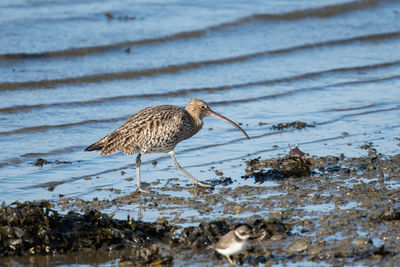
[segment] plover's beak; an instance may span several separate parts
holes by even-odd
[[[215,112],[210,109],[208,111],[208,115],[211,116],[218,118],[225,121],[229,123],[241,131],[246,137],[246,138],[250,139],[250,138],[244,130],[238,125],[229,119]]]

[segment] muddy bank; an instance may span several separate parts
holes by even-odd
[[[112,199],[94,200],[73,199],[61,196],[58,202],[17,203],[10,206],[3,205],[0,212],[1,228],[0,252],[2,256],[13,255],[62,254],[68,252],[82,253],[89,250],[100,254],[106,251],[130,251],[116,256],[119,264],[159,264],[170,265],[176,263],[202,264],[212,261],[221,263],[227,261],[220,255],[206,248],[225,233],[241,224],[248,224],[252,231],[251,243],[247,251],[236,257],[239,263],[255,264],[298,263],[314,262],[338,265],[353,264],[398,264],[400,249],[400,155],[386,156],[377,152],[370,143],[361,147],[368,155],[361,157],[331,156],[321,157],[309,156],[298,148],[285,157],[268,159],[254,158],[246,161],[244,180],[254,182],[254,186],[244,185],[233,187],[228,183],[217,183],[213,191],[179,184],[171,179],[149,194],[132,193],[128,195],[119,195]],[[118,211],[140,207],[145,212],[150,209],[160,213],[159,220],[152,222],[141,222],[140,218],[119,220],[100,211],[105,209]],[[191,197],[179,196],[176,192],[189,191]],[[218,170],[220,181],[230,178]],[[191,216],[183,213],[188,210],[192,211]],[[56,211],[63,210],[64,215]]]
[[[284,221],[293,225],[291,235],[273,244],[269,242],[272,248],[269,263],[277,263],[283,261],[306,261],[323,262],[331,264],[355,264],[360,261],[369,264],[399,264],[400,242],[400,204],[399,200],[400,160],[400,155],[386,156],[380,154],[370,145],[365,145],[360,148],[368,150],[368,156],[355,158],[347,158],[343,155],[322,157],[312,157],[286,156],[282,158],[264,160],[257,158],[247,161],[246,175],[244,179],[253,179],[257,182],[261,183],[272,179],[280,181],[277,190],[287,192],[276,200],[266,199],[262,203],[265,208],[281,208],[271,213],[278,216]]]
[[[92,210],[84,214],[80,214],[73,212],[63,215],[51,208],[51,204],[45,201],[35,203],[30,202],[20,203],[15,203],[9,206],[2,206],[0,210],[0,223],[1,227],[0,232],[1,237],[0,248],[0,256],[18,256],[62,253],[78,251],[84,251],[88,249],[108,251],[126,248],[140,248],[147,247],[168,237],[173,231],[173,227],[166,222],[154,223],[137,222],[133,220],[114,220],[107,215],[94,210]]]
[[[105,214],[95,210],[82,214],[71,212],[63,216],[50,207],[50,202],[35,202],[15,203],[9,206],[2,206],[0,212],[0,237],[0,256],[16,256],[56,254],[58,253],[98,251],[102,252],[115,250],[130,249],[129,256],[121,257],[120,263],[140,265],[146,264],[161,265],[170,265],[173,261],[173,256],[187,250],[192,251],[203,251],[211,244],[217,242],[220,236],[237,227],[239,223],[231,223],[225,219],[220,219],[216,221],[201,223],[197,226],[186,227],[177,231],[179,227],[171,225],[166,221],[155,222],[151,223],[139,221],[132,219],[120,220],[114,219]],[[289,226],[278,220],[254,220],[247,223],[253,230],[253,238],[259,240],[265,240],[276,234],[289,235]],[[166,245],[170,249],[165,249]]]

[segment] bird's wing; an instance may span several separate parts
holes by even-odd
[[[130,154],[141,151],[144,152],[148,149],[150,150],[157,146],[164,146],[167,148],[175,146],[178,141],[179,143],[179,135],[182,131],[182,122],[186,111],[176,106],[164,105],[144,109],[133,115],[112,133],[108,136],[106,144],[102,152],[105,151],[109,154],[121,150],[126,154]]]
[[[144,109],[136,113],[129,118],[119,127],[118,127],[116,131],[121,132],[129,131],[130,132],[136,128],[141,127],[148,127],[147,131],[148,130],[154,130],[158,127],[158,123],[165,122],[163,123],[170,122],[176,114],[182,112],[183,110],[176,106],[166,105],[159,106],[149,107]]]
[[[215,247],[219,249],[227,249],[232,241],[234,232],[232,231],[228,233],[220,238],[220,240],[216,243]]]

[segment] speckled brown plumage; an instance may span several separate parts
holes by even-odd
[[[140,188],[140,172],[141,154],[159,152],[170,153],[176,167],[190,177],[196,185],[208,186],[199,182],[191,175],[181,168],[175,157],[174,150],[175,146],[180,142],[191,137],[199,131],[203,125],[203,118],[206,116],[215,116],[230,123],[239,129],[249,138],[247,134],[237,125],[228,119],[219,114],[212,111],[204,101],[192,97],[185,109],[176,106],[168,105],[164,105],[145,108],[132,116],[113,132],[101,139],[84,150],[87,151],[100,150],[100,155],[109,155],[121,151],[129,155],[134,153],[138,153],[136,161],[137,168],[138,190],[145,191]]]
[[[193,118],[187,110],[171,105],[163,105],[161,106],[149,107],[142,110],[132,116],[112,133],[104,137],[87,149],[89,151],[95,148],[96,150],[101,149],[100,155],[107,155],[115,153],[120,150],[129,155],[136,153],[146,154],[144,153],[160,152],[169,153],[180,142],[191,137],[199,131],[202,127],[202,122]]]

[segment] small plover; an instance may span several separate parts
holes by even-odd
[[[209,246],[208,248],[214,249],[222,255],[226,256],[228,260],[233,266],[237,263],[230,258],[231,255],[235,255],[240,253],[246,249],[249,242],[250,232],[247,226],[243,225],[236,229],[229,232],[220,238],[220,240],[215,244]]]

